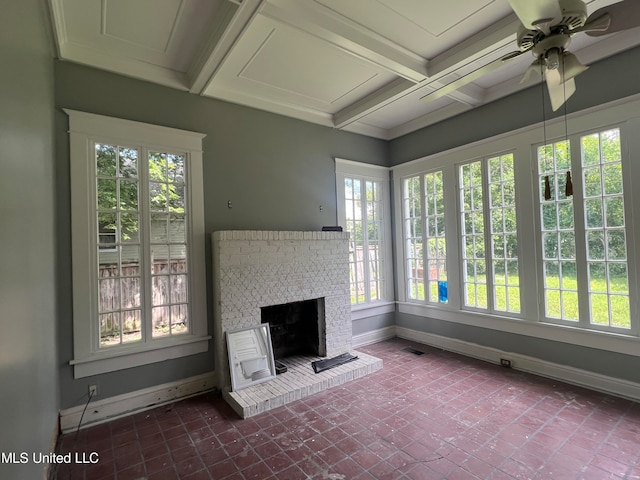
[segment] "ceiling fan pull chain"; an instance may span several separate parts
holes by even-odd
[[[565,192],[566,197],[569,197],[573,195],[573,189],[571,176],[571,172],[567,171],[566,175]]]

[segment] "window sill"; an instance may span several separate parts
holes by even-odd
[[[640,338],[631,334],[623,334],[593,330],[570,326],[523,319],[505,317],[476,312],[458,311],[407,302],[398,302],[398,312],[450,322],[527,336],[564,343],[640,357]]]
[[[396,302],[392,301],[378,301],[380,302],[352,306],[351,311],[351,317],[352,321],[366,318],[387,313],[395,312],[395,308]]]
[[[123,350],[101,352],[85,358],[71,360],[69,363],[74,367],[74,378],[76,379],[144,365],[171,359],[207,352],[211,336],[198,337],[188,336],[177,340],[173,340],[169,343],[149,345]]]

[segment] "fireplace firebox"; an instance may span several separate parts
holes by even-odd
[[[324,356],[326,351],[324,325],[324,298],[299,301],[284,304],[261,307],[261,323],[269,323],[274,355],[275,359],[279,360],[294,355],[309,355]]]

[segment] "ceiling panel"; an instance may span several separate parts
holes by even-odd
[[[453,8],[451,1],[443,0],[426,1],[422,0],[348,0],[314,0],[321,4],[400,45],[428,59],[433,58],[472,35],[512,13],[506,0],[466,0],[462,2],[456,2]]]
[[[359,58],[332,44],[296,29],[259,15],[254,20],[251,28],[237,44],[204,94],[218,97],[222,92],[236,91],[239,95],[252,96],[258,94],[273,102],[294,107],[314,108],[323,113],[333,113],[393,80],[395,76],[376,65]]]
[[[451,0],[432,0],[428,2],[420,0],[416,0],[400,2],[389,0],[377,0],[382,4],[408,21],[414,23],[432,35],[437,37],[465,21],[474,14],[480,14],[480,11],[495,1],[493,0],[466,0],[457,4],[455,8],[451,8]]]
[[[182,0],[137,0],[131,4],[120,1],[103,0],[103,9],[102,22],[105,36],[124,41],[140,47],[165,52],[168,48],[173,31],[179,16]],[[154,11],[155,13],[152,19],[148,18],[148,11]]]
[[[333,104],[349,93],[363,86],[378,76],[379,70],[368,64],[354,60],[352,56],[318,39],[300,32],[292,32],[283,26],[271,30],[262,44],[239,74],[240,78],[258,82],[282,91],[294,93],[324,104]],[[325,72],[337,72],[328,78]]]
[[[71,45],[61,45],[63,53],[66,46],[93,50],[97,53],[118,59],[123,58],[161,67],[184,72],[187,68],[203,42],[203,37],[211,26],[215,24],[216,13],[224,0],[62,0],[62,10],[64,14],[64,38]]]

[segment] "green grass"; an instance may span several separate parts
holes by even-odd
[[[590,283],[590,297],[591,323],[597,325],[612,326],[622,328],[630,328],[630,311],[628,295],[607,295],[607,285],[605,279],[592,279]],[[577,286],[577,278],[565,276],[562,279],[562,290],[560,290],[560,277],[546,277],[546,284],[547,288],[545,297],[547,317],[553,318],[578,321],[579,317]],[[520,290],[518,286],[518,279],[510,276],[509,280],[512,285],[496,285],[495,307],[497,311],[510,312],[516,313],[520,312]],[[468,306],[487,308],[487,288],[484,275],[476,277],[477,284],[467,284],[467,290]],[[612,292],[627,293],[627,278],[621,278],[612,278],[610,286]],[[425,286],[419,283],[411,298],[421,300],[425,299]],[[431,282],[430,287],[430,298],[438,299],[437,282]],[[504,284],[504,277],[496,277],[497,284]],[[608,313],[611,307],[611,321]]]

